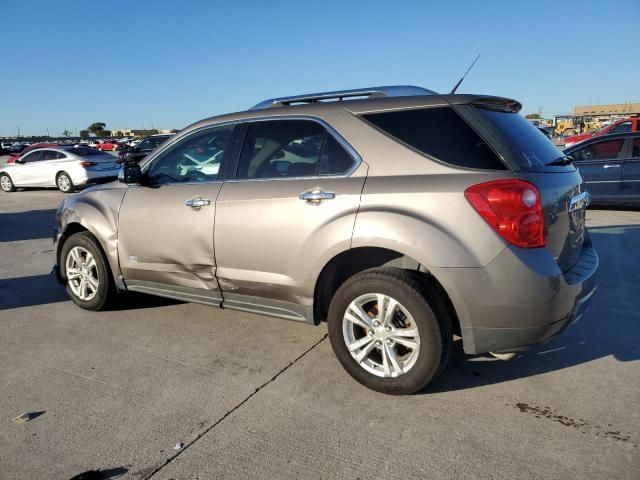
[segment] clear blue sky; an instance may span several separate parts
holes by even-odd
[[[450,89],[479,51],[482,56],[459,91],[511,96],[522,102],[527,113],[543,109],[545,115],[570,112],[575,105],[640,101],[640,0],[600,1],[417,1],[236,1],[58,1],[0,0],[1,28],[0,135],[14,135],[19,125],[23,134],[60,134],[64,128],[80,130],[95,121],[107,122],[107,128],[179,128],[204,117],[246,108],[267,97],[383,84],[415,84],[443,92]]]

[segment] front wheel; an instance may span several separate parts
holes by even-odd
[[[3,191],[8,193],[17,191],[16,190],[16,188],[12,181],[12,180],[8,174],[4,173],[0,176],[0,187]]]
[[[89,310],[101,310],[109,306],[115,295],[115,286],[113,282],[106,258],[94,237],[89,232],[80,232],[70,236],[64,243],[61,251],[60,260],[63,277],[66,281],[66,290],[73,302],[82,308]]]
[[[69,193],[73,191],[74,187],[73,183],[69,175],[65,172],[60,172],[56,178],[56,184],[59,190],[64,193]]]
[[[343,367],[355,380],[372,389],[387,394],[411,394],[423,388],[442,371],[448,359],[452,343],[451,323],[442,306],[444,302],[416,275],[401,270],[379,269],[360,273],[350,278],[338,289],[331,302],[328,317],[328,331],[333,350]]]

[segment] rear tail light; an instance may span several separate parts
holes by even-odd
[[[97,164],[96,162],[86,161],[81,161],[79,165],[85,168],[96,166]]]
[[[465,190],[465,197],[488,224],[507,241],[519,247],[526,248],[544,247],[544,218],[539,190],[534,184],[520,180],[498,180],[471,186]]]

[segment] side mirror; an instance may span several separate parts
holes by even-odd
[[[130,185],[133,184],[140,184],[141,179],[142,175],[141,169],[139,164],[126,164],[120,169],[119,173],[118,178],[120,182]]]

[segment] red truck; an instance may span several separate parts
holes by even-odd
[[[624,133],[640,131],[640,117],[634,117],[632,118],[627,118],[619,120],[609,125],[594,133],[586,133],[570,136],[565,138],[565,147],[569,147],[575,144],[588,139],[594,136],[598,136],[617,133]]]

